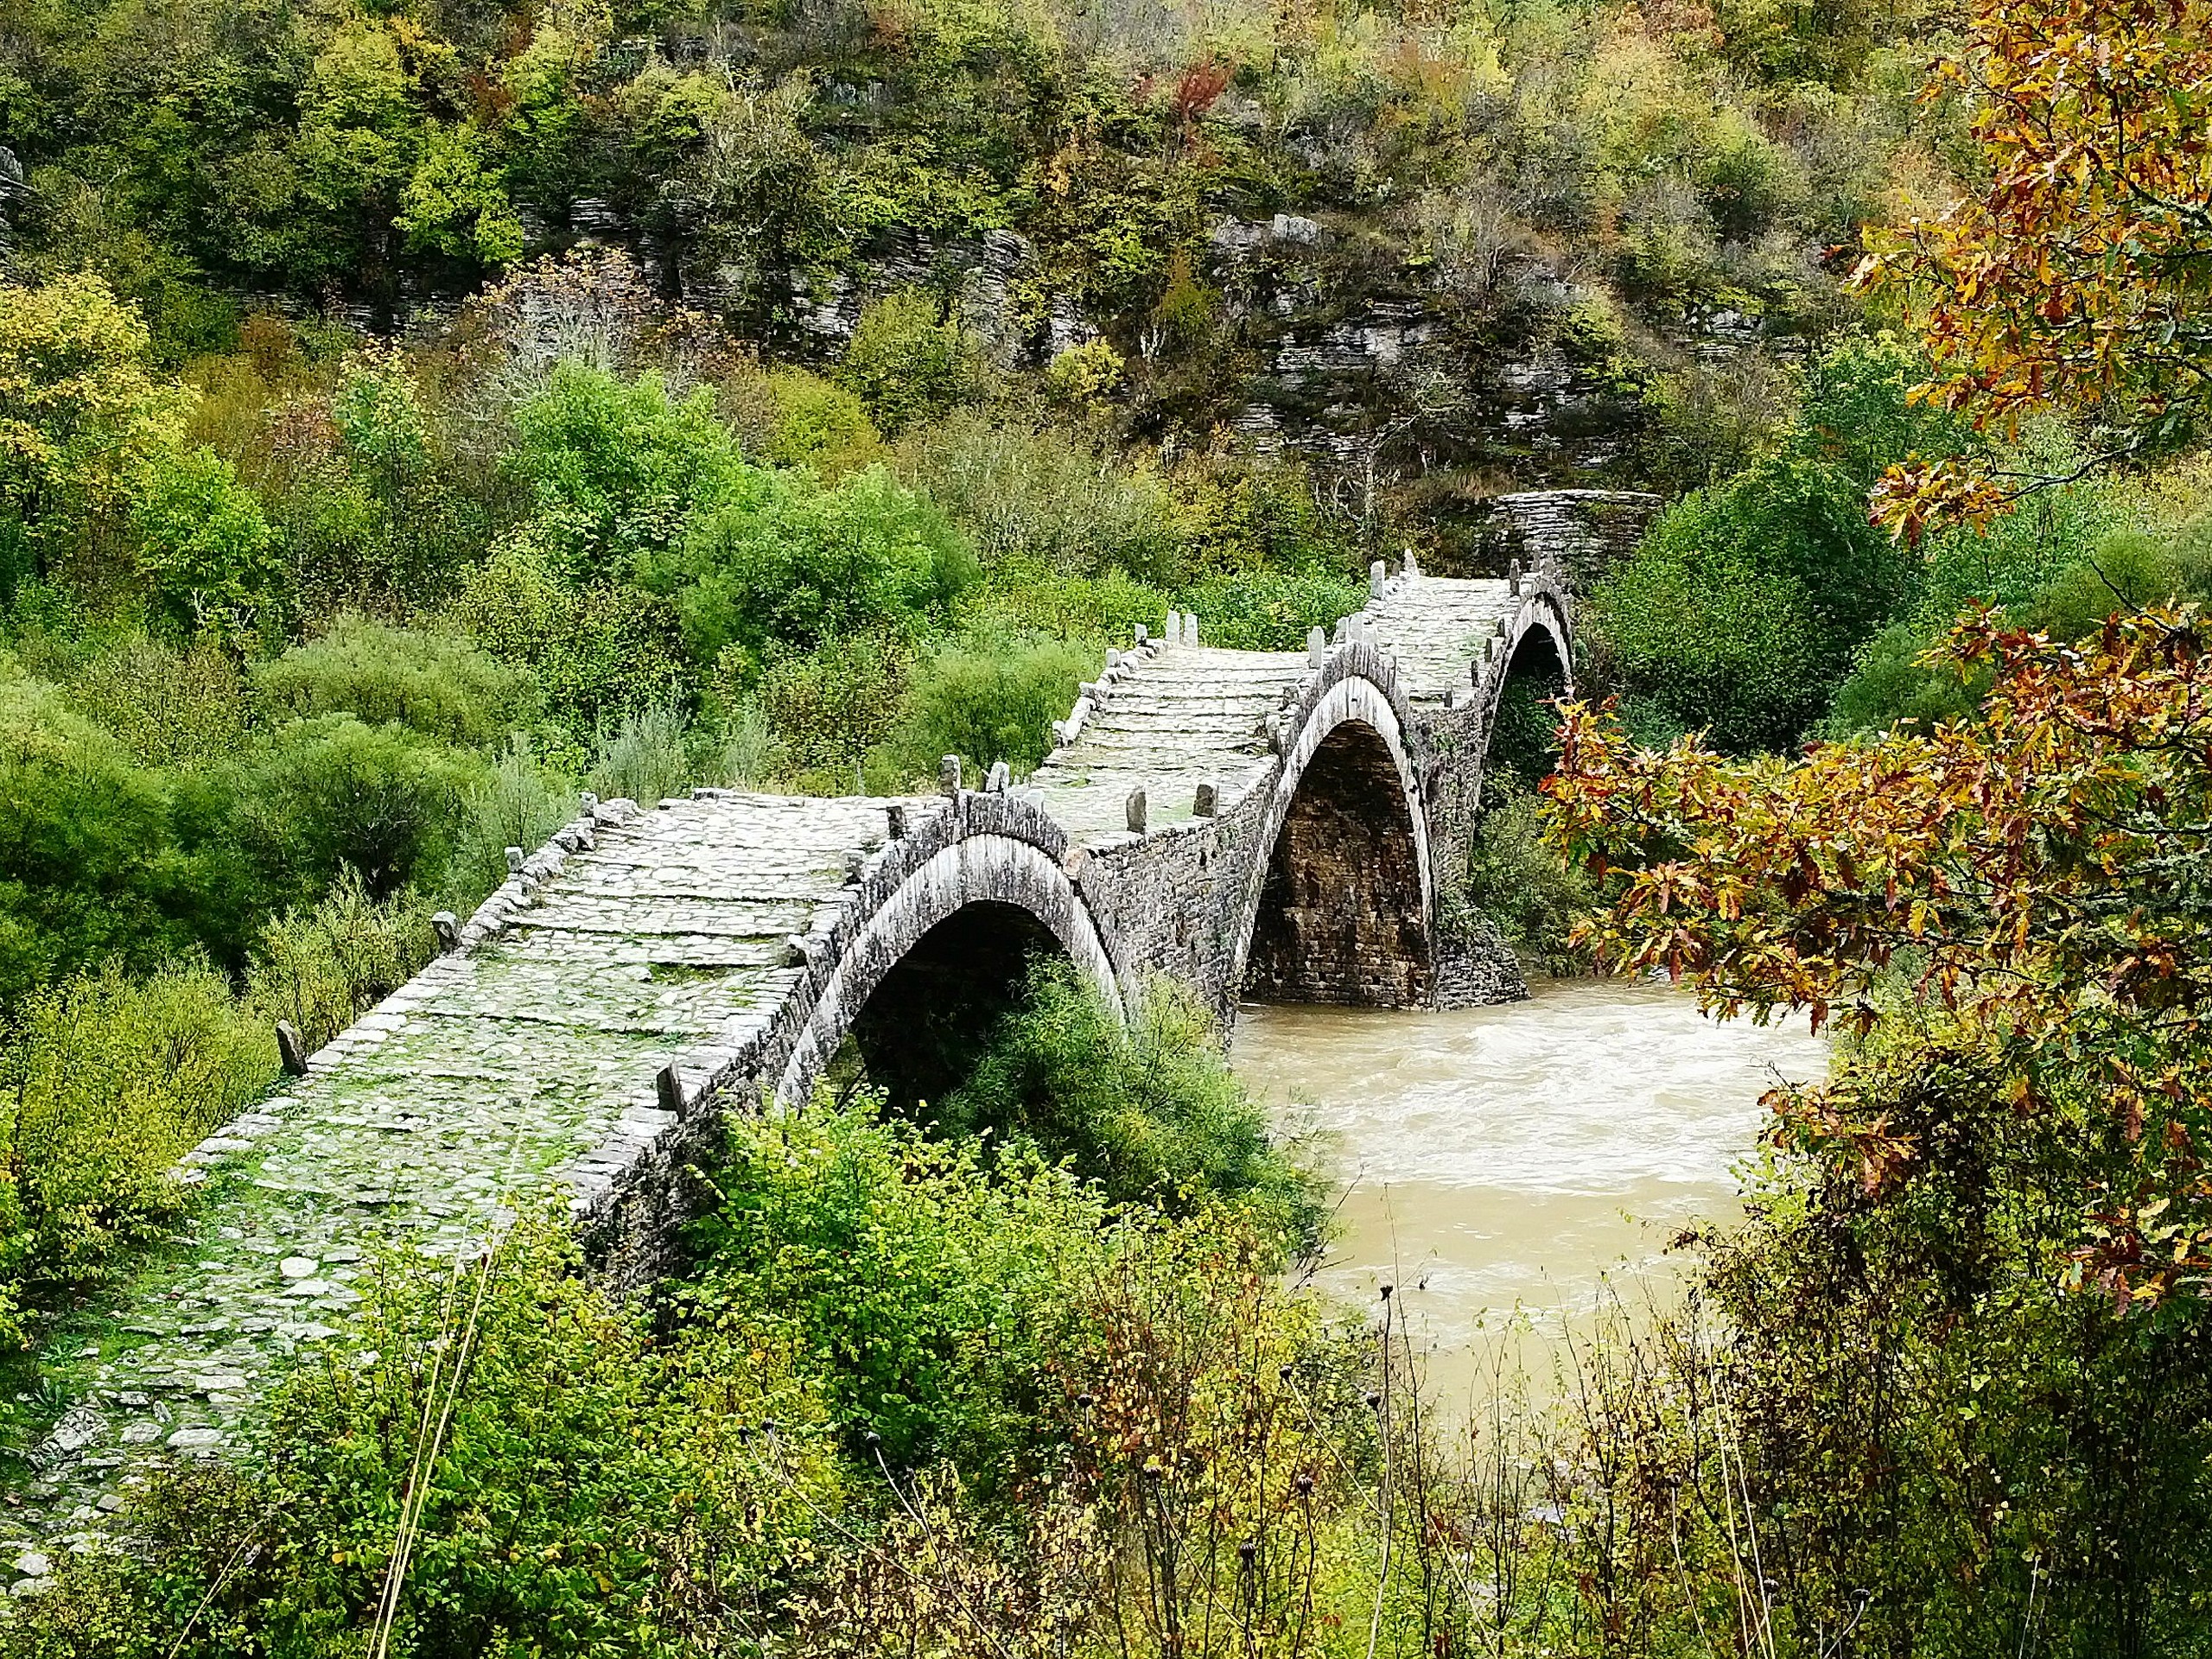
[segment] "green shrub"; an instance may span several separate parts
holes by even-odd
[[[972,776],[982,776],[995,760],[1006,760],[1019,776],[1034,769],[1051,747],[1050,722],[1066,717],[1084,678],[1098,671],[1096,652],[1055,640],[1034,639],[990,645],[950,645],[925,659],[906,693],[906,711],[896,741],[899,759],[915,775],[931,776],[944,754],[960,754]]]
[[[143,969],[190,942],[194,932],[179,916],[176,886],[179,871],[168,793],[158,776],[134,766],[116,740],[68,709],[60,691],[23,677],[0,657],[0,999],[10,999],[55,976],[116,957]]]
[[[766,376],[766,390],[772,403],[773,422],[761,452],[766,459],[782,466],[811,467],[829,477],[839,475],[867,462],[880,447],[880,437],[859,397],[851,391],[800,368],[779,367]]]
[[[347,713],[372,726],[396,721],[429,738],[467,747],[490,747],[533,715],[536,689],[528,673],[493,660],[465,638],[390,626],[350,612],[335,618],[320,637],[254,669],[254,685],[265,705],[286,716],[300,719]]]
[[[1368,597],[1365,582],[1328,569],[1310,567],[1294,569],[1265,568],[1209,578],[1183,591],[1178,607],[1198,615],[1203,643],[1228,649],[1269,651],[1303,650],[1311,626],[1332,629],[1338,620],[1364,607]]]
[[[513,735],[470,794],[447,887],[454,909],[467,912],[508,879],[505,849],[511,846],[536,850],[577,813],[581,804],[564,777],[550,772],[537,759],[526,734]]]
[[[149,587],[150,607],[155,619],[188,635],[210,628],[235,634],[249,633],[278,593],[282,573],[271,531],[257,495],[239,485],[232,464],[204,447],[156,457],[146,489],[132,508],[140,570]]]
[[[943,413],[978,391],[982,374],[981,353],[974,338],[938,299],[912,289],[897,291],[869,302],[862,311],[837,372],[840,382],[860,397],[882,432],[896,436],[916,421]]]
[[[1744,753],[1785,748],[1825,710],[1830,685],[1828,660],[1809,596],[1796,579],[1764,574],[1726,553],[1704,557],[1678,543],[1647,544],[1597,591],[1591,607],[1613,671],[1624,690],[1647,701],[1684,730],[1703,729],[1724,750]]]
[[[388,1567],[403,1536],[409,1557],[389,1651],[435,1659],[529,1653],[551,1659],[728,1652],[836,1535],[819,1518],[848,1508],[815,1388],[795,1374],[791,1355],[745,1321],[696,1329],[681,1348],[656,1345],[646,1319],[588,1281],[567,1225],[531,1218],[463,1270],[446,1261],[395,1256],[363,1278],[348,1339],[306,1356],[271,1402],[267,1452],[249,1467],[181,1471],[138,1496],[129,1516],[135,1548],[68,1559],[52,1592],[0,1634],[7,1659],[228,1659],[245,1656],[369,1652]]]
[[[277,1058],[270,1023],[238,1001],[224,978],[200,963],[163,967],[142,982],[113,967],[33,993],[20,1003],[0,1069],[0,1110],[4,1110],[8,1160],[0,1205],[13,1211],[1,1275],[16,1284],[81,1284],[109,1274],[125,1249],[157,1240],[178,1211],[182,1192],[168,1173],[176,1159],[259,1095],[277,1074]]]
[[[484,773],[481,760],[434,745],[397,724],[372,728],[345,714],[296,722],[238,762],[232,776],[237,840],[260,873],[271,906],[316,903],[343,868],[357,872],[371,893],[381,899],[411,883],[435,887],[445,873],[470,792]]]
[[[1586,875],[1578,868],[1568,866],[1542,839],[1542,799],[1518,779],[1507,774],[1486,781],[1485,795],[1497,797],[1479,820],[1471,845],[1465,888],[1455,901],[1487,918],[1514,949],[1536,959],[1548,973],[1570,974],[1587,969],[1588,957],[1568,942],[1576,918],[1591,907],[1595,895]],[[1450,926],[1453,906],[1446,905],[1440,925]]]
[[[249,971],[248,1001],[259,1015],[290,1021],[311,1051],[318,1049],[422,969],[436,950],[429,902],[410,889],[380,901],[372,899],[356,871],[343,869],[327,896],[310,911],[290,910],[265,924]]]
[[[678,544],[696,507],[760,486],[758,474],[740,461],[734,436],[715,419],[714,392],[701,386],[679,401],[671,398],[659,376],[649,372],[632,382],[572,361],[555,366],[542,389],[515,411],[516,443],[508,464],[530,485],[537,505],[537,536],[553,568],[569,582],[626,577],[639,558]]]
[[[720,782],[728,786],[748,790],[763,790],[789,765],[789,756],[758,703],[747,699],[729,709],[720,724],[716,770]]]
[[[626,798],[648,810],[689,787],[693,771],[685,744],[686,723],[678,710],[664,706],[652,706],[627,714],[620,723],[601,734],[590,773],[590,788],[603,798]]]
[[[802,646],[871,630],[913,629],[944,611],[977,575],[974,555],[957,530],[928,499],[900,486],[882,468],[872,467],[826,489],[781,480],[756,496],[727,499],[702,515],[678,556],[656,563],[655,587],[671,594],[696,659],[713,663],[733,643],[759,654],[777,644]]]
[[[1714,741],[1732,751],[1785,747],[1819,718],[1862,642],[1896,609],[1912,600],[1916,573],[1910,555],[1867,523],[1862,494],[1846,474],[1823,463],[1783,456],[1765,460],[1720,485],[1691,493],[1659,517],[1635,555],[1591,594],[1589,609],[1624,690],[1656,703],[1688,728],[1707,728]]]
[[[760,677],[753,696],[775,744],[798,772],[800,782],[840,792],[853,780],[853,770],[895,732],[914,663],[914,645],[903,635],[861,635],[826,643],[812,652],[772,655]]]
[[[1851,676],[1836,690],[1825,732],[1834,738],[1879,734],[1898,721],[1910,721],[1924,731],[1941,722],[1972,717],[1987,688],[1986,679],[1963,683],[1955,672],[1923,667],[1916,660],[1934,643],[1914,626],[1899,622],[1885,630],[1868,643]]]
[[[1132,643],[1136,624],[1156,631],[1169,604],[1166,594],[1116,569],[1096,577],[1076,577],[1040,565],[1021,564],[995,569],[988,585],[970,591],[960,612],[974,632],[1034,632],[1126,648]]]
[[[628,587],[602,582],[575,589],[561,579],[546,554],[525,537],[505,543],[467,578],[452,612],[454,620],[498,661],[532,671],[549,709],[573,730],[587,734],[632,708],[683,701],[691,687],[680,624],[665,601]]]
[[[1021,1007],[1005,1019],[967,1083],[934,1109],[938,1129],[954,1137],[977,1135],[1030,1144],[1101,1187],[1111,1198],[1182,1211],[1214,1197],[1248,1201],[1273,1223],[1286,1243],[1300,1247],[1317,1241],[1319,1221],[1317,1183],[1271,1141],[1265,1110],[1249,1097],[1230,1069],[1218,1029],[1189,990],[1164,978],[1147,982],[1127,1027],[1065,961],[1046,960],[1033,968]]]
[[[709,1264],[683,1300],[706,1316],[723,1308],[747,1308],[778,1346],[804,1356],[826,1382],[834,1417],[854,1431],[876,1433],[893,1467],[949,1455],[986,1478],[1005,1479],[1033,1421],[1023,1408],[1039,1363],[1039,1341],[1078,1265],[1100,1262],[1110,1246],[1105,1202],[1073,1176],[1023,1154],[932,1141],[915,1126],[877,1121],[866,1107],[836,1109],[824,1098],[807,1113],[733,1121],[728,1156],[716,1178],[722,1204],[696,1239]]]
[[[2059,640],[2077,640],[2098,631],[2110,615],[2205,599],[2212,570],[2200,548],[2180,546],[2141,531],[2124,531],[2105,536],[2090,550],[2050,580],[2020,611],[2020,621]]]
[[[184,652],[149,638],[135,638],[98,653],[70,676],[67,692],[76,707],[113,734],[138,765],[156,767],[203,765],[231,756],[244,746],[249,735],[249,709],[238,664],[209,635],[203,635]]]
[[[1097,574],[1116,568],[1155,581],[1173,569],[1181,551],[1171,494],[1163,480],[1150,472],[1131,472],[1088,443],[1058,432],[995,421],[975,410],[959,410],[911,431],[898,448],[900,474],[929,495],[970,538],[987,569],[1010,563],[1069,574]]]

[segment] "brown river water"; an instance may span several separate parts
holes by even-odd
[[[1677,1269],[1665,1243],[1689,1221],[1737,1214],[1735,1166],[1753,1152],[1764,1121],[1759,1096],[1777,1082],[1824,1076],[1827,1046],[1801,1022],[1766,1027],[1706,1018],[1685,992],[1649,982],[1535,981],[1529,1001],[1441,1014],[1249,1005],[1238,1014],[1233,1061],[1287,1132],[1318,1134],[1319,1161],[1343,1182],[1337,1236],[1315,1278],[1321,1291],[1371,1313],[1383,1283],[1402,1287],[1400,1305],[1439,1402],[1462,1406],[1489,1387],[1502,1355],[1542,1395],[1563,1335],[1588,1330],[1610,1288],[1630,1308],[1672,1293]]]

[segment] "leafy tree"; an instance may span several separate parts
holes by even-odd
[[[182,434],[186,400],[151,371],[149,335],[141,317],[94,276],[71,276],[29,289],[0,284],[0,511],[25,533],[35,574],[44,575],[53,551],[85,530],[89,519],[119,510],[136,491],[154,456],[175,448]],[[0,592],[10,591],[25,572],[0,568]]]
[[[133,526],[139,538],[139,570],[149,584],[150,606],[157,620],[188,635],[209,627],[219,632],[243,633],[278,600],[283,575],[271,531],[257,495],[239,484],[232,464],[203,446],[188,451],[163,453],[154,458],[144,494],[132,508]]]
[[[2052,409],[2084,412],[2113,434],[2099,461],[2168,448],[2201,435],[2212,404],[2212,343],[2204,273],[2212,257],[2212,179],[2202,164],[2202,129],[2212,102],[2212,8],[2195,0],[1976,0],[1964,48],[1942,61],[1928,95],[1967,98],[1982,170],[1948,208],[1869,231],[1859,283],[1897,286],[1921,319],[1937,372],[1922,391],[1986,431],[2006,431],[2029,413]],[[1982,518],[2040,477],[2003,479],[1976,465],[1924,457],[1900,466],[1884,480],[1877,500],[1887,523],[1914,536],[1935,518],[1956,512]]]
[[[882,467],[870,467],[828,489],[763,474],[702,512],[678,552],[651,566],[655,587],[671,594],[696,658],[713,662],[732,643],[757,652],[773,643],[808,645],[888,625],[911,630],[929,616],[940,616],[979,574],[973,554],[957,531],[928,499],[902,486]]]
[[[555,366],[543,389],[515,412],[517,442],[509,464],[531,486],[537,506],[537,538],[558,570],[571,580],[626,577],[639,559],[679,544],[696,509],[760,499],[771,488],[766,478],[741,462],[734,441],[715,418],[714,391],[701,386],[679,401],[671,397],[659,375],[649,372],[631,382],[604,371],[566,362]]]
[[[135,766],[114,740],[67,708],[57,692],[20,676],[0,677],[0,997],[13,998],[50,979],[115,957],[138,967],[150,967],[162,952],[188,945],[193,936],[176,914],[171,883],[177,874],[168,799],[158,778]]]
[[[1897,976],[1988,1052],[2016,1106],[2115,1128],[2126,1161],[2086,1192],[2069,1252],[2080,1278],[2126,1304],[2200,1293],[2212,1280],[2212,1196],[2193,1150],[2212,1129],[2205,993],[2212,963],[2202,895],[2212,867],[2209,660],[2192,621],[2155,613],[2109,622],[2082,648],[2062,647],[1981,615],[1962,623],[1943,653],[1956,672],[1987,671],[1994,682],[1980,721],[1811,750],[1799,764],[1727,763],[1687,739],[1662,754],[1637,749],[1605,713],[1570,709],[1554,793],[1557,844],[1609,884],[1591,937],[1611,966],[1691,977],[1708,1004],[1727,1012],[1808,1009],[1815,1023],[1869,1029]],[[1808,1135],[1849,1150],[1875,1191],[1916,1156],[1912,1137],[1845,1098],[1813,1090],[1793,1106]]]
[[[371,894],[382,899],[411,882],[433,887],[444,874],[470,790],[480,776],[479,762],[425,741],[396,723],[373,728],[348,715],[334,714],[295,723],[276,733],[262,749],[241,760],[232,773],[233,834],[264,882],[268,908],[319,901],[343,867],[358,872]]]
[[[967,398],[976,387],[981,371],[980,353],[971,335],[939,301],[918,289],[903,289],[871,302],[863,310],[839,368],[839,379],[862,399],[879,428],[894,436],[916,422],[943,412]]]

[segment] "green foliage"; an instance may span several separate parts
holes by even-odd
[[[1972,1654],[1993,1627],[2015,1627],[2033,1587],[2049,1652],[2193,1652],[2202,1632],[2202,1567],[2190,1541],[2212,1517],[2212,1390],[2194,1357],[2204,1339],[2202,1308],[2182,1301],[2124,1317],[2061,1282],[2059,1248],[2079,1224],[2082,1192],[2129,1163],[2122,1132],[2096,1104],[2094,1071],[2041,1110],[2018,1110],[1989,1050],[1931,1014],[1897,1010],[1872,1043],[1847,1058],[1834,1085],[1851,1111],[1910,1141],[1913,1154],[1877,1185],[1845,1147],[1808,1145],[1758,1180],[1746,1227],[1716,1241],[1708,1284],[1732,1332],[1731,1390],[1747,1433],[1743,1450],[1795,1567],[1783,1595],[1791,1618],[1833,1622],[1866,1597],[1862,1634],[1871,1646]]]
[[[910,772],[926,778],[946,753],[960,755],[973,776],[986,772],[992,763],[1005,760],[1019,777],[1035,768],[1050,749],[1050,723],[1067,716],[1084,677],[1096,672],[1096,653],[1055,640],[1036,639],[990,645],[948,645],[923,662],[906,693],[905,720],[897,735],[898,752]]]
[[[1005,1476],[1018,1456],[1031,1424],[1022,1400],[1039,1367],[1040,1334],[1055,1321],[1065,1282],[1113,1248],[1104,1200],[1067,1172],[1046,1166],[1032,1155],[933,1141],[916,1126],[877,1121],[865,1108],[838,1109],[823,1101],[807,1113],[733,1122],[718,1213],[698,1230],[710,1265],[683,1300],[706,1313],[721,1306],[754,1309],[761,1329],[823,1379],[836,1420],[881,1437],[883,1455],[896,1466],[948,1455],[987,1478]]]
[[[260,1014],[290,1021],[311,1051],[321,1047],[412,976],[436,953],[428,902],[410,890],[380,901],[371,898],[358,872],[344,868],[327,896],[310,911],[290,910],[264,925],[248,976],[248,1001]]]
[[[10,597],[17,581],[65,550],[100,517],[124,506],[153,457],[174,450],[181,435],[184,404],[175,386],[162,384],[150,371],[150,339],[142,317],[96,276],[74,275],[30,289],[0,283],[0,519],[12,520],[32,561],[12,566],[0,563],[0,599]]]
[[[715,419],[714,392],[702,385],[679,400],[671,397],[659,376],[648,372],[633,381],[574,361],[556,364],[543,388],[514,412],[516,445],[508,464],[531,488],[537,509],[537,540],[552,568],[571,582],[625,578],[644,556],[677,546],[695,511],[704,505],[755,500],[768,486],[766,480],[740,461],[734,436]]]
[[[343,867],[357,872],[371,894],[384,898],[412,883],[434,887],[445,874],[464,804],[481,773],[481,762],[429,742],[397,723],[372,727],[349,715],[334,714],[289,725],[237,764],[235,833],[275,904],[315,904]]]
[[[677,710],[664,706],[651,706],[626,715],[621,722],[601,734],[590,772],[590,788],[602,798],[628,798],[647,810],[688,787],[694,771],[686,747],[686,723]]]
[[[1154,582],[1174,568],[1181,550],[1170,491],[1157,473],[1127,469],[1089,443],[1056,430],[995,421],[979,411],[957,410],[910,433],[898,448],[900,473],[936,502],[971,539],[986,569],[996,572],[1011,566],[1039,566],[1065,574],[1097,575],[1116,569]]]
[[[253,686],[264,705],[286,718],[311,718],[347,713],[372,726],[395,721],[425,737],[464,747],[489,747],[533,715],[537,690],[528,673],[496,663],[463,637],[389,626],[354,613],[342,613],[315,639],[254,669]]]
[[[578,589],[563,582],[552,561],[526,537],[505,543],[467,579],[453,608],[453,619],[497,660],[531,671],[550,710],[575,729],[586,732],[632,708],[679,700],[690,684],[677,619],[662,600],[612,582],[595,582]]]
[[[798,368],[778,368],[766,376],[766,389],[772,406],[772,420],[760,451],[766,459],[781,466],[813,467],[827,475],[840,474],[867,461],[880,446],[880,436],[863,404],[852,391]]]
[[[1148,981],[1127,1027],[1064,961],[1043,961],[1032,969],[1020,1007],[1006,1017],[966,1084],[934,1108],[942,1132],[1029,1145],[1096,1184],[1111,1198],[1177,1211],[1218,1198],[1249,1202],[1288,1247],[1319,1242],[1319,1195],[1310,1177],[1271,1142],[1265,1114],[1231,1073],[1217,1029],[1191,992],[1166,980]]]
[[[904,695],[914,668],[914,647],[904,635],[861,634],[828,642],[812,652],[772,655],[753,689],[753,698],[772,741],[796,772],[798,781],[836,794],[850,788],[868,754],[887,741],[898,726]]]
[[[538,760],[525,734],[513,734],[470,794],[450,870],[448,887],[456,910],[468,910],[508,879],[505,848],[537,849],[575,814],[580,801],[568,788],[568,780],[550,773]]]
[[[2137,531],[2108,535],[2050,579],[2020,611],[2021,621],[2060,640],[2079,639],[2098,630],[2108,617],[2190,601],[2201,602],[2212,594],[2212,548]]]
[[[1304,649],[1309,629],[1317,626],[1331,631],[1338,620],[1363,607],[1368,601],[1365,582],[1322,565],[1287,569],[1268,567],[1208,578],[1182,592],[1179,607],[1199,617],[1202,640],[1209,645],[1237,650],[1286,651]]]
[[[251,1471],[200,1471],[158,1484],[138,1504],[141,1554],[93,1554],[69,1563],[48,1599],[0,1636],[9,1659],[218,1659],[366,1650],[392,1554],[404,1540],[409,1560],[391,1650],[437,1659],[526,1651],[554,1659],[712,1653],[753,1629],[772,1594],[814,1551],[819,1516],[840,1506],[842,1481],[829,1454],[820,1396],[782,1351],[739,1324],[726,1331],[703,1320],[681,1349],[656,1345],[645,1319],[588,1282],[566,1226],[531,1218],[467,1266],[402,1255],[365,1281],[353,1337],[288,1378],[271,1408],[271,1455]]]
[[[280,569],[275,556],[275,538],[256,496],[239,484],[232,464],[204,447],[181,453],[166,452],[155,457],[144,493],[133,508],[133,528],[139,540],[138,560],[156,618],[188,635],[208,629],[244,635],[279,595]]]
[[[1809,597],[1796,579],[1769,574],[1730,551],[1707,556],[1680,533],[1661,540],[1656,529],[1633,560],[1618,569],[1594,594],[1592,607],[1612,669],[1624,690],[1646,700],[1681,728],[1706,728],[1715,744],[1736,752],[1784,747],[1821,713],[1827,702],[1827,657]]]
[[[1899,721],[1908,721],[1925,730],[1939,722],[1971,717],[1987,686],[1962,681],[1955,671],[1922,666],[1917,660],[1934,643],[1910,624],[1898,623],[1885,629],[1866,645],[1851,676],[1836,690],[1827,729],[1831,736],[1844,737],[1883,732]]]
[[[114,957],[149,968],[165,950],[182,949],[193,936],[179,916],[177,865],[172,836],[169,799],[159,779],[137,768],[115,740],[67,708],[57,691],[25,677],[7,677],[7,660],[0,658],[0,996],[10,1000],[51,979]]]
[[[1584,872],[1567,863],[1542,839],[1541,798],[1527,784],[1508,774],[1494,783],[1495,801],[1482,815],[1472,839],[1464,893],[1445,906],[1444,925],[1452,923],[1453,905],[1463,906],[1485,918],[1516,950],[1534,957],[1549,972],[1566,975],[1587,969],[1587,957],[1568,943],[1573,924],[1594,900],[1594,891]]]
[[[979,388],[982,369],[980,351],[973,337],[938,299],[910,288],[873,300],[864,308],[839,366],[839,381],[862,400],[879,429],[894,437],[918,421],[941,414],[972,396]]]
[[[1691,493],[1659,517],[1636,554],[1594,591],[1591,608],[1624,690],[1654,702],[1685,727],[1709,728],[1714,741],[1734,752],[1786,747],[1820,716],[1859,645],[1894,609],[1913,599],[1916,575],[1909,555],[1867,522],[1862,493],[1846,474],[1826,463],[1783,455],[1762,461],[1725,483]]]
[[[157,1240],[181,1209],[181,1191],[168,1173],[176,1159],[261,1093],[276,1074],[276,1052],[268,1019],[240,1005],[221,976],[188,959],[134,981],[112,966],[33,993],[14,1009],[7,1048],[0,1056],[0,1111],[6,1145],[5,1173],[0,1176],[0,1337],[21,1339],[14,1318],[26,1287],[84,1285],[124,1266],[124,1251]]]
[[[203,636],[185,651],[151,639],[135,636],[98,652],[69,676],[67,693],[75,707],[114,735],[138,766],[156,767],[202,765],[232,755],[245,744],[251,713],[237,661],[210,636]]]
[[[1109,340],[1100,339],[1058,353],[1046,367],[1044,378],[1046,391],[1057,399],[1082,408],[1107,401],[1122,386],[1126,365],[1123,359]]]
[[[711,663],[733,644],[759,654],[777,645],[803,646],[870,631],[912,631],[931,618],[941,618],[977,574],[975,559],[964,539],[931,501],[899,485],[881,467],[870,467],[830,488],[764,475],[758,492],[721,500],[702,514],[679,553],[655,565],[655,586],[671,594],[696,658]]]

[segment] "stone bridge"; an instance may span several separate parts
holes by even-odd
[[[651,1274],[690,1162],[726,1111],[802,1100],[843,1050],[896,1095],[928,1099],[946,1089],[1039,950],[1062,954],[1122,1009],[1158,975],[1185,982],[1228,1016],[1240,996],[1417,1007],[1522,995],[1510,952],[1438,928],[1439,905],[1462,870],[1502,696],[1522,676],[1548,694],[1565,688],[1571,658],[1567,595],[1544,564],[1505,580],[1446,580],[1374,567],[1369,605],[1295,653],[1213,649],[1186,616],[1116,652],[1056,730],[1050,759],[1017,785],[999,766],[971,789],[950,764],[942,793],[914,798],[789,798],[705,789],[651,810],[592,799],[463,925],[444,924],[445,953],[302,1066],[287,1088],[194,1149],[182,1177],[205,1187],[183,1253],[142,1274],[119,1322],[53,1366],[79,1402],[29,1453],[39,1477],[23,1493],[5,1559],[45,1567],[47,1545],[88,1535],[139,1458],[162,1449],[207,1454],[250,1436],[257,1397],[291,1357],[339,1332],[366,1257],[397,1241],[436,1256],[473,1251],[524,1192],[563,1192],[599,1256],[626,1281]]]

